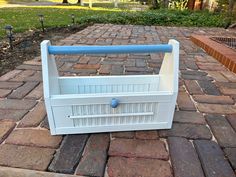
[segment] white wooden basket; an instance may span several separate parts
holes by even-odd
[[[61,134],[91,133],[96,132],[125,131],[130,130],[171,129],[178,91],[179,53],[179,43],[175,40],[170,40],[168,44],[156,45],[96,46],[51,46],[49,41],[43,41],[41,45],[44,97],[51,133],[52,135]],[[165,52],[165,54],[159,75],[103,76],[71,77],[59,77],[55,61],[54,55],[59,54],[99,54],[103,53],[107,54],[114,53],[150,53],[153,52]]]

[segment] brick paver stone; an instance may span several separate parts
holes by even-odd
[[[23,71],[10,80],[11,81],[23,81],[30,76],[31,76],[36,72],[32,70],[25,70]]]
[[[0,167],[0,176],[3,177],[75,177],[75,176],[74,175],[62,174],[46,172],[32,170],[24,169],[15,168],[7,167]],[[76,176],[76,177],[80,177],[81,176]]]
[[[36,105],[36,101],[32,100],[26,100],[10,99],[3,99],[5,100],[0,100],[0,109],[15,109],[19,110],[17,109],[29,110],[35,106]]]
[[[0,77],[0,81],[5,81],[9,80],[17,75],[23,71],[21,70],[13,70],[5,74]]]
[[[194,75],[201,76],[205,76],[208,74],[206,72],[193,70],[182,70],[181,73],[183,75]]]
[[[135,138],[140,139],[146,140],[151,139],[158,139],[158,134],[156,130],[151,130],[147,131],[136,131],[135,134]]]
[[[134,138],[135,132],[131,131],[129,132],[115,132],[111,133],[113,138],[130,138],[130,139]]]
[[[33,75],[28,77],[23,80],[25,81],[29,82],[28,81],[30,82],[35,81],[42,82],[42,73],[43,72],[39,71],[33,74]]]
[[[196,102],[202,103],[217,104],[234,104],[234,102],[231,97],[227,96],[223,96],[207,95],[194,95],[193,98]]]
[[[0,88],[3,89],[15,89],[19,87],[24,83],[22,82],[12,82],[4,81],[0,81]]]
[[[200,86],[199,86],[195,80],[185,80],[184,83],[185,81],[185,85],[188,91],[191,95],[194,94],[203,94],[203,91],[202,91]]]
[[[211,139],[211,134],[209,129],[204,125],[190,124],[174,123],[171,129],[169,130],[160,130],[159,132],[159,136],[162,137],[184,137],[190,139]]]
[[[88,141],[84,150],[83,156],[76,170],[76,174],[81,175],[87,176],[102,177],[104,174],[105,166],[107,159],[107,151],[109,144],[109,138],[110,140],[109,134],[92,134],[88,140]]]
[[[221,72],[226,78],[232,82],[236,82],[236,74],[232,72],[228,71],[221,71]]]
[[[229,88],[225,88],[223,87],[221,88],[220,89],[221,93],[224,95],[234,95],[236,93],[236,89]]]
[[[236,133],[229,123],[225,117],[221,116],[212,115],[208,115],[207,117],[206,115],[206,119],[208,123],[209,124],[212,131],[217,140],[219,145],[223,147],[236,147]]]
[[[235,177],[235,175],[229,163],[225,160],[224,155],[222,151],[216,142],[205,140],[195,140],[194,143],[195,146],[201,162],[204,172],[206,177]]]
[[[4,98],[5,97],[9,94],[10,94],[12,90],[4,89],[0,89],[0,98]]]
[[[174,118],[174,120],[173,121],[177,123],[191,123],[200,124],[204,124],[206,123],[203,114],[197,112],[187,111],[175,111]]]
[[[232,129],[233,127],[236,132],[236,114],[230,114],[232,115],[227,115],[227,119],[231,125],[232,127]]]
[[[186,67],[193,70],[198,70],[198,67],[195,62],[190,60],[186,60],[185,63]]]
[[[225,148],[224,151],[226,155],[226,156],[229,160],[234,170],[236,170],[236,148]]]
[[[0,165],[13,167],[30,169],[39,170],[46,170],[52,158],[55,151],[54,149],[43,148],[35,147],[24,146],[14,145],[4,144],[0,146]]]
[[[198,102],[197,107],[200,112],[206,113],[219,114],[235,114],[236,112],[236,106],[234,105],[227,105],[215,104],[211,104],[199,103]]]
[[[53,148],[57,148],[59,145],[62,139],[62,137],[60,136],[52,136],[48,130],[30,129],[15,129],[6,140],[6,143],[11,144],[23,145],[32,146],[44,147]]]
[[[110,157],[108,161],[108,176],[111,177],[130,177],[134,176],[141,177],[172,177],[172,175],[169,163],[166,161],[164,161],[156,159],[133,158],[115,157]]]
[[[214,83],[218,86],[216,87],[225,88],[236,89],[236,82],[234,83],[230,82],[224,83],[226,82],[216,82]]]
[[[3,119],[9,119],[15,121],[17,121],[21,119],[28,111],[26,110],[16,110],[4,109],[0,109],[0,120]]]
[[[39,102],[34,108],[34,109],[24,116],[24,117],[20,122],[17,127],[35,127],[39,125],[45,117],[46,116],[46,112],[44,102]]]
[[[38,71],[42,70],[42,67],[38,65],[33,65],[23,64],[18,66],[15,68],[22,70],[33,70]]]
[[[47,116],[46,116],[42,122],[41,121],[40,127],[45,128],[49,130],[49,124]]]
[[[201,163],[200,162],[197,154],[191,142],[184,138],[176,137],[169,137],[168,140],[169,148],[170,152],[170,156],[174,172],[175,177],[204,177],[204,174],[201,167]]]
[[[43,84],[41,83],[27,95],[26,96],[25,98],[30,99],[38,99],[42,97],[43,93]]]
[[[223,76],[220,72],[216,71],[207,71],[207,72],[210,76],[214,78],[214,80],[216,80],[218,82],[227,82],[230,80],[226,79],[227,78]]]
[[[21,99],[25,96],[34,88],[38,85],[38,82],[26,82],[25,84],[18,88],[9,95],[8,98],[19,99]]]
[[[216,84],[214,84],[209,81],[198,81],[199,84],[202,89],[206,94],[213,95],[221,95],[219,90],[218,89],[215,85]]]
[[[194,80],[203,81],[207,81],[208,82],[213,80],[214,79],[208,76],[204,76],[194,75],[181,75],[181,79],[182,78],[185,80]]]
[[[49,171],[57,172],[62,173],[67,173],[71,174],[74,173],[76,166],[80,160],[85,145],[88,137],[88,135],[67,135],[64,139],[52,162],[49,167]]]
[[[15,126],[16,125],[15,122],[11,121],[9,121],[3,120],[5,121],[0,121],[0,143],[6,138],[13,129]]]
[[[101,66],[99,70],[99,74],[109,74],[111,71],[111,65],[107,64],[105,65],[101,65]]]
[[[177,103],[179,107],[180,110],[194,110],[192,111],[196,110],[196,109],[193,102],[192,101],[189,96],[186,92],[179,92],[178,94]]]
[[[100,64],[75,64],[73,67],[73,68],[78,69],[99,69],[100,68]]]
[[[218,63],[205,63],[197,62],[198,67],[202,70],[205,70],[209,71],[207,70],[212,71],[224,71],[227,69],[225,68],[220,64]]]
[[[122,139],[119,138],[112,140],[110,145],[109,152],[108,152],[110,156],[117,156],[130,157],[147,158],[162,159],[167,160],[168,158],[168,154],[165,148],[164,142],[163,142],[159,140],[149,140],[129,139]]]

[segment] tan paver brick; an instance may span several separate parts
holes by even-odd
[[[112,156],[134,157],[139,158],[145,158],[162,159],[167,160],[168,158],[168,154],[165,148],[164,142],[163,142],[159,140],[148,140],[128,139],[122,139],[118,138],[113,140],[112,139],[109,150],[109,155]]]
[[[234,105],[226,105],[216,104],[212,104],[198,103],[197,105],[197,109],[198,108],[200,112],[206,113],[225,114],[232,114],[236,113],[236,106]]]
[[[46,112],[44,102],[39,102],[35,107],[34,109],[24,116],[24,117],[20,122],[18,125],[18,127],[35,127],[39,125],[45,117],[46,116]]]
[[[13,167],[30,169],[39,170],[46,170],[52,158],[55,151],[54,149],[44,148],[34,147],[24,146],[5,144],[1,145],[0,146],[0,165]]]
[[[5,100],[0,100],[0,109],[14,109],[19,110],[17,109],[22,110],[20,109],[25,110],[29,110],[35,106],[36,105],[36,101],[32,100],[26,100],[10,99],[3,99]]]
[[[62,137],[60,136],[52,136],[48,130],[32,129],[17,129],[13,131],[6,140],[6,143],[11,144],[21,145],[30,146],[44,147],[53,148],[57,148],[59,145],[62,139]]]
[[[83,177],[81,176],[77,176],[73,175],[65,174],[52,173],[39,171],[24,169],[15,168],[5,167],[0,167],[0,176],[5,177]]]
[[[109,177],[130,177],[136,175],[134,176],[151,177],[172,177],[171,169],[169,163],[166,161],[164,161],[156,159],[133,158],[115,157],[110,157],[108,161],[108,173]]]
[[[28,99],[40,99],[43,95],[43,84],[41,83],[27,95],[26,96],[25,98]]]
[[[2,120],[4,121],[0,121],[0,143],[6,138],[13,129],[15,126],[16,125],[15,122],[11,121],[10,121]]]
[[[234,104],[234,102],[231,97],[227,96],[223,96],[207,95],[194,95],[193,98],[196,102],[202,103],[223,104]]]

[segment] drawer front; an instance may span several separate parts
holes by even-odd
[[[152,121],[153,118],[158,105],[157,103],[123,103],[114,108],[111,107],[110,104],[103,104],[75,106],[72,106],[72,115],[68,118],[73,119],[73,120],[76,126],[90,126],[105,125],[124,124],[141,123],[148,122]]]
[[[83,105],[77,105],[61,107],[61,106],[57,107],[53,107],[53,111],[56,127],[73,127],[96,126],[103,126],[118,125],[133,124],[150,123],[158,121],[157,115],[159,104],[157,103],[123,103],[116,108],[112,108],[109,104]]]

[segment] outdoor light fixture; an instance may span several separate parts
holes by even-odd
[[[44,25],[44,15],[42,14],[37,15],[39,16],[39,20],[41,24],[42,30],[44,32],[45,32]]]
[[[10,25],[6,25],[5,28],[7,36],[9,40],[9,44],[11,49],[13,49],[13,38],[14,40],[13,33],[12,34],[13,27]]]
[[[75,15],[73,14],[71,14],[72,23],[74,26],[75,22]]]

